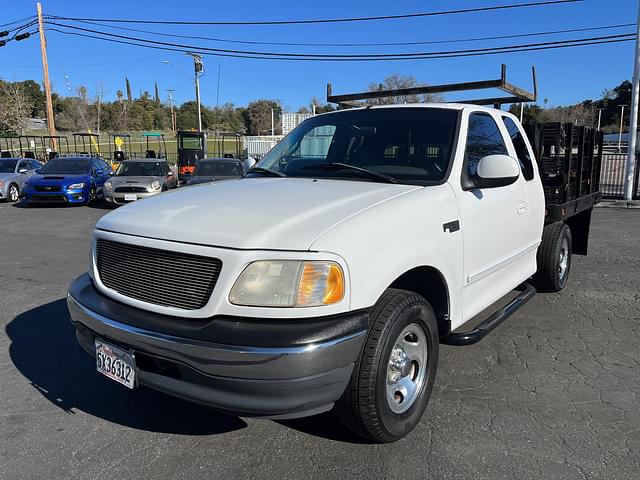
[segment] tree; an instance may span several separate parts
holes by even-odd
[[[263,99],[251,102],[244,112],[244,118],[246,130],[248,135],[258,135],[271,132],[272,122],[272,109],[274,114],[275,129],[276,133],[282,131],[279,124],[280,115],[282,110],[280,105],[277,101]]]
[[[535,104],[529,104],[525,105],[524,104],[523,119],[522,123],[526,125],[530,124],[541,123],[547,121],[545,116],[545,112],[542,108]],[[521,104],[512,104],[508,111],[519,118],[520,114]]]
[[[30,117],[34,107],[33,99],[30,96],[27,89],[22,83],[8,83],[0,81],[0,131],[6,133],[22,133],[27,125],[27,121]]]
[[[423,102],[425,103],[440,102],[444,101],[444,96],[437,94],[424,94],[420,95],[414,94],[391,97],[379,98],[366,100],[366,104],[375,105],[400,104],[411,103],[418,103]],[[419,86],[414,76],[405,76],[397,74],[393,74],[386,77],[382,84],[371,83],[369,86],[369,91],[406,89]]]
[[[129,81],[127,77],[125,77],[126,86],[127,100],[130,105],[132,104],[132,97],[131,86]]]
[[[158,86],[157,82],[154,82],[154,100],[157,106],[161,105],[160,104],[160,98],[159,93]]]

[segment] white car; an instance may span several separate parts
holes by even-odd
[[[461,345],[477,342],[536,292],[526,281],[535,274],[538,287],[555,292],[565,287],[570,269],[571,232],[567,224],[550,217],[533,151],[517,119],[510,113],[461,103],[358,108],[315,116],[298,126],[243,178],[190,188],[124,207],[101,218],[95,229],[89,271],[71,284],[67,301],[80,344],[97,359],[97,370],[132,389],[142,384],[235,415],[292,419],[334,409],[353,431],[377,443],[398,440],[413,429],[424,413],[435,380],[440,342]],[[454,332],[489,306],[521,286],[518,297],[471,332]]]

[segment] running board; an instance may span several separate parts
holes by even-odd
[[[504,307],[498,310],[472,330],[468,332],[452,333],[440,338],[440,343],[453,346],[466,346],[474,344],[478,342],[491,332],[532,298],[536,293],[535,287],[527,283],[524,283],[518,288],[522,290],[520,294]]]

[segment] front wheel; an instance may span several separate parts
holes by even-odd
[[[17,185],[13,184],[12,183],[9,187],[7,197],[9,201],[9,202],[14,203],[18,201],[19,197],[19,190]]]
[[[336,408],[337,414],[344,424],[356,434],[369,440],[380,443],[393,442],[403,437],[413,430],[422,417],[430,397],[436,373],[439,353],[439,338],[436,317],[429,303],[421,295],[401,290],[387,289],[371,312],[371,327],[360,359],[356,362],[350,383]]]
[[[95,186],[92,185],[90,188],[86,204],[87,206],[93,205],[96,201],[97,195]]]

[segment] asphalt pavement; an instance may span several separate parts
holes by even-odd
[[[296,421],[274,421],[227,417],[203,407],[142,388],[132,391],[96,373],[93,360],[77,346],[65,304],[66,286],[87,268],[90,234],[97,219],[108,211],[100,208],[23,208],[0,203],[0,479],[150,479],[249,478],[286,479],[377,478],[410,479],[640,479],[640,210],[597,209],[594,213],[589,257],[574,257],[570,284],[562,294],[539,294],[506,323],[474,347],[441,347],[440,364],[432,399],[419,427],[409,436],[395,444],[369,445],[352,436],[329,414]]]

